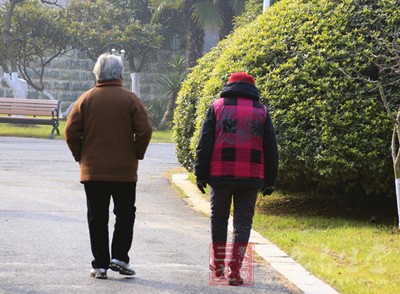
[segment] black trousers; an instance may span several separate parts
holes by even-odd
[[[256,201],[259,189],[252,187],[219,186],[218,186],[211,186],[210,193],[211,215],[211,227],[212,243],[225,244],[227,240],[228,222],[232,200],[234,205],[233,216],[233,243],[247,244],[249,239],[252,226],[252,222],[254,214]]]
[[[135,205],[136,195],[136,182],[116,182],[96,181],[84,182],[87,202],[87,215],[92,253],[94,258],[92,262],[93,268],[101,268],[108,269],[111,258],[115,258],[124,262],[129,263],[129,258],[128,253],[131,247],[132,243],[136,209]],[[111,246],[111,257],[110,259],[108,223],[109,221],[109,209],[111,196],[114,204],[115,223]]]

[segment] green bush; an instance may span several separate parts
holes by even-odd
[[[236,29],[242,26],[246,25],[251,22],[255,19],[262,13],[263,7],[263,1],[255,0],[247,0],[245,6],[245,12],[240,15],[235,17],[234,20],[234,28]]]
[[[240,27],[211,52],[203,57],[186,80],[180,92],[174,122],[178,159],[187,169],[191,170],[195,155],[194,151],[200,127],[207,108],[218,96],[230,73],[236,71],[246,71],[255,76],[263,102],[269,105],[276,130],[280,156],[280,166],[278,185],[282,188],[305,188],[309,191],[323,190],[335,193],[364,195],[371,194],[387,195],[393,192],[393,174],[390,153],[390,145],[392,124],[387,117],[378,92],[371,83],[356,78],[361,74],[371,79],[385,81],[390,73],[379,73],[374,64],[379,56],[390,56],[390,52],[382,44],[380,40],[392,41],[400,22],[400,2],[395,0],[345,0],[340,2],[333,0],[288,0],[278,2],[248,25]],[[400,87],[391,87],[391,97],[399,97]]]
[[[165,98],[158,98],[160,99],[144,100],[143,99],[143,103],[146,109],[153,127],[153,129],[157,129],[157,127],[160,123],[166,110],[168,100]]]

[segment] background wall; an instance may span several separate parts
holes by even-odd
[[[95,83],[95,78],[92,72],[94,61],[90,60],[83,54],[77,51],[71,51],[65,55],[52,61],[49,67],[46,69],[44,78],[46,89],[52,93],[58,100],[62,101],[61,106],[63,111],[85,91],[91,88]],[[141,97],[144,101],[158,98],[162,98],[163,94],[161,89],[157,82],[158,76],[164,65],[158,62],[160,54],[164,55],[164,61],[168,59],[168,52],[161,52],[154,55],[151,64],[145,67],[141,75]],[[6,84],[3,78],[3,72],[0,66],[1,81],[0,90],[0,97],[13,97],[12,91]],[[28,98],[36,98],[47,99],[49,98],[29,86]],[[128,72],[125,71],[124,84],[126,88],[131,89],[131,80]]]

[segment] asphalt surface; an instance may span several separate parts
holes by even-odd
[[[210,238],[208,218],[190,208],[171,185],[165,176],[165,172],[180,166],[177,161],[173,144],[151,144],[145,158],[139,165],[139,181],[137,187],[137,214],[133,244],[130,252],[131,262],[137,274],[133,277],[122,276],[109,270],[107,280],[100,280],[89,277],[91,255],[86,217],[86,203],[83,187],[79,182],[79,166],[74,161],[65,143],[59,140],[0,137],[0,293],[188,293],[300,293],[297,289],[267,264],[258,262],[254,266],[254,281],[252,285],[236,287],[210,285],[208,265]],[[110,210],[110,235],[112,231],[114,219],[111,205]]]

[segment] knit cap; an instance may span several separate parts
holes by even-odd
[[[244,72],[235,72],[230,75],[228,82],[228,84],[235,82],[240,82],[238,81],[245,82],[255,84],[254,77]]]

